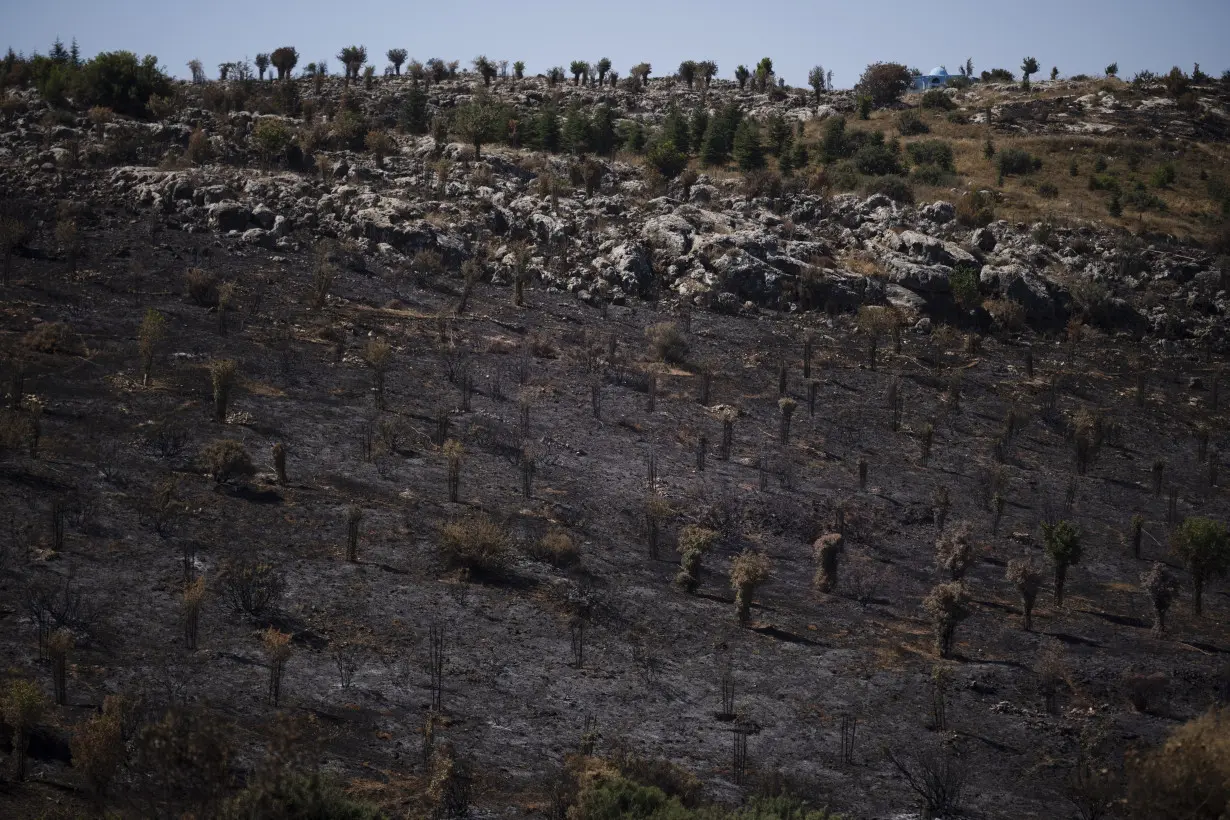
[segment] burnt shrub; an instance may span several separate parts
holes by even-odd
[[[468,575],[490,578],[497,578],[505,572],[512,558],[509,535],[504,527],[486,516],[473,519],[454,521],[444,525],[440,532],[440,554],[447,568],[461,570]]]

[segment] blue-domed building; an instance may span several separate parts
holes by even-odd
[[[914,79],[913,89],[919,91],[923,91],[935,88],[943,88],[947,87],[950,76],[944,66],[935,67],[929,74],[922,75]]]

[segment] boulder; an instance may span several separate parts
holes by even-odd
[[[899,254],[890,254],[883,261],[888,281],[912,291],[927,293],[943,293],[951,290],[950,278],[953,268],[942,265],[926,265],[917,263]]]
[[[916,231],[908,230],[899,234],[887,233],[884,244],[891,250],[907,255],[913,259],[934,265],[941,265],[952,267],[962,264],[975,265],[976,261],[972,255],[955,244]]]
[[[614,281],[626,293],[633,295],[645,294],[652,284],[653,274],[649,253],[641,243],[632,242],[619,245],[610,252],[607,258],[612,269]]]
[[[274,211],[265,205],[261,204],[256,206],[252,211],[251,216],[252,220],[263,229],[268,230],[272,229],[277,218],[277,216]]]
[[[984,286],[994,288],[1002,297],[1016,302],[1024,308],[1027,321],[1033,323],[1054,321],[1058,315],[1058,304],[1046,282],[1020,265],[1011,264],[1000,266],[986,266],[981,270],[980,279]]]
[[[251,217],[251,211],[241,204],[232,200],[227,200],[216,203],[208,209],[208,217],[211,228],[223,232],[247,230]]]
[[[714,267],[730,292],[742,299],[760,304],[775,304],[782,289],[782,281],[792,277],[741,249],[734,248],[715,261]]]
[[[920,214],[921,218],[937,224],[945,224],[953,220],[955,216],[955,206],[951,203],[942,201],[938,201],[921,209]]]
[[[686,219],[674,214],[654,216],[646,222],[641,231],[641,238],[652,248],[663,250],[676,257],[685,255],[691,250],[694,228]]]

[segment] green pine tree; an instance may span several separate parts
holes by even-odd
[[[543,108],[536,123],[535,138],[538,147],[546,151],[554,152],[559,150],[561,143],[561,129],[557,112],[554,106],[549,105]]]
[[[701,162],[705,167],[712,167],[724,165],[728,161],[727,136],[725,132],[724,121],[720,116],[711,119],[706,129],[699,154]]]
[[[592,150],[597,154],[605,156],[614,153],[617,141],[614,113],[610,106],[603,104],[596,109],[593,119],[590,136]]]
[[[759,125],[751,120],[743,120],[739,125],[734,135],[733,157],[741,170],[748,171],[765,167],[765,153],[761,138]]]
[[[580,105],[574,105],[569,110],[564,123],[562,134],[562,144],[567,151],[576,154],[586,154],[591,148],[591,136],[592,124],[589,116]]]
[[[703,107],[697,107],[693,112],[690,123],[690,128],[691,146],[694,151],[699,152],[703,149],[706,134],[710,120],[708,110]]]

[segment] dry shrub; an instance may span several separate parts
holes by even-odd
[[[57,322],[53,323],[44,323],[27,333],[22,340],[23,345],[30,349],[47,354],[83,355],[86,351],[85,346],[81,339],[67,324]]]
[[[235,609],[253,615],[257,615],[276,603],[286,585],[276,566],[268,562],[245,557],[233,560],[227,560],[221,566],[218,573],[223,591]]]
[[[653,360],[679,365],[685,363],[689,350],[689,346],[678,326],[673,322],[663,322],[652,325],[646,329],[645,333],[650,355]]]
[[[552,530],[530,547],[530,554],[534,559],[551,565],[558,568],[566,568],[575,564],[581,560],[580,550],[572,538],[565,532],[561,530]]]
[[[956,207],[956,219],[962,225],[968,227],[985,227],[995,220],[995,197],[993,193],[988,191],[972,191],[963,195],[958,201]]]
[[[186,294],[191,301],[202,307],[211,307],[216,305],[218,300],[217,286],[218,282],[217,277],[199,268],[190,268],[185,275],[185,286]]]
[[[256,473],[250,456],[240,442],[229,439],[214,440],[203,449],[201,457],[202,465],[214,478],[219,484],[238,479],[250,477]]]
[[[1005,331],[1016,332],[1024,330],[1026,322],[1026,314],[1023,306],[1013,300],[1005,299],[995,299],[984,301],[983,307],[992,318],[997,326]]]
[[[70,743],[74,768],[82,772],[92,792],[98,797],[104,796],[126,755],[122,732],[121,716],[115,708],[92,716],[75,730]]]
[[[487,516],[444,524],[440,533],[440,552],[446,566],[450,569],[459,569],[472,575],[493,578],[504,574],[511,560],[510,538],[505,528]]]
[[[1222,820],[1230,810],[1230,707],[1222,707],[1190,721],[1176,729],[1164,744],[1149,751],[1127,756],[1128,798],[1126,802],[1129,816],[1135,820],[1154,820],[1158,818],[1184,818],[1188,820]]]
[[[750,609],[755,589],[769,579],[771,567],[770,561],[764,554],[748,549],[735,558],[732,564],[730,578],[732,588],[736,591],[736,608],[738,620],[742,624],[746,624],[750,617]]]

